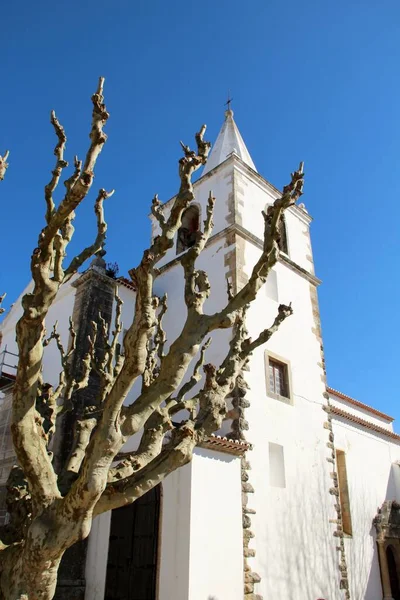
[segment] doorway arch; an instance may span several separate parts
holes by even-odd
[[[161,487],[158,485],[130,505],[112,510],[104,600],[156,600],[157,594],[157,577],[159,528],[161,496]]]

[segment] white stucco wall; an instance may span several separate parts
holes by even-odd
[[[393,421],[376,414],[367,407],[355,406],[353,403],[331,393],[329,395],[331,404],[347,412],[367,421],[385,429],[389,431],[393,431]]]
[[[243,596],[242,508],[241,501],[240,459],[226,454],[203,449],[197,449],[193,458],[192,468],[190,541],[189,584],[189,600],[242,600]]]
[[[277,313],[278,304],[292,302],[294,314],[283,323],[278,332],[274,334],[267,346],[256,351],[251,359],[250,370],[245,376],[251,388],[247,396],[251,403],[246,415],[249,425],[248,439],[255,447],[248,457],[252,467],[250,479],[256,493],[249,498],[249,505],[257,510],[252,520],[255,536],[252,545],[256,550],[256,558],[250,561],[252,568],[262,577],[256,591],[265,597],[284,598],[288,600],[309,600],[315,598],[338,598],[338,573],[335,561],[335,542],[329,520],[335,517],[329,492],[329,471],[326,460],[329,451],[326,447],[327,435],[323,427],[325,416],[322,406],[325,387],[322,379],[320,346],[313,330],[315,325],[311,302],[309,281],[280,262],[276,267],[278,296],[277,301],[271,299],[263,289],[248,313],[248,326],[251,337],[255,337],[262,328],[270,325]],[[267,385],[265,358],[266,350],[288,362],[291,381],[292,403],[288,404],[269,396]],[[270,442],[283,446],[285,487],[276,487],[270,476],[269,446]],[[247,242],[245,252],[246,272],[259,256],[259,250]],[[295,237],[290,248],[293,253],[297,251]],[[299,244],[304,242],[306,236],[298,236]]]
[[[68,282],[62,286],[55,300],[48,313],[46,320],[46,329],[49,335],[55,322],[58,321],[58,325],[57,329],[61,336],[61,340],[65,348],[68,347],[69,333],[69,319],[72,315],[76,290],[72,284],[80,275],[76,275]],[[0,349],[1,352],[7,345],[7,351],[12,352],[17,354],[18,352],[15,336],[15,327],[17,322],[22,315],[21,299],[24,294],[30,291],[32,284],[29,284],[21,295],[10,309],[1,324],[2,339]],[[53,341],[44,351],[43,368],[43,376],[45,381],[54,385],[58,383],[58,379],[61,368],[59,351]]]
[[[371,523],[379,508],[385,500],[400,500],[398,483],[400,474],[400,466],[393,463],[400,460],[400,440],[393,442],[386,436],[369,430],[359,425],[350,423],[339,417],[334,417],[333,424],[336,448],[345,452],[346,465],[352,526],[352,537],[345,537],[346,556],[348,561],[350,589],[352,600],[374,600],[382,598],[375,530]]]
[[[172,598],[179,600],[184,600],[188,599],[189,580],[190,535],[191,507],[191,498],[192,464],[189,464],[170,474],[162,484],[163,488],[161,518],[161,544],[159,550],[159,563],[158,600],[168,600]]]
[[[111,511],[110,511],[99,516],[94,519],[88,541],[87,556],[85,572],[86,585],[85,594],[85,600],[99,600],[104,598],[108,552],[109,538],[111,519]]]
[[[240,458],[211,450],[197,449],[190,464],[170,474],[163,482],[160,518],[160,540],[158,560],[158,600],[242,600],[243,579],[242,556]],[[104,597],[111,512],[95,518],[89,538],[86,567],[86,587],[85,600],[98,600]]]
[[[231,171],[231,163],[228,161],[212,174],[198,180],[194,185],[195,196],[196,194],[195,203],[199,206],[200,212],[200,219],[201,225],[205,218],[208,197],[211,190],[216,200],[213,219],[214,223],[213,234],[218,233],[227,227],[227,205],[228,197],[232,190]],[[173,260],[176,256],[176,239],[174,245],[167,253],[165,257],[157,265],[161,267]],[[164,213],[167,218],[174,202],[174,197],[164,205]],[[150,216],[152,223],[152,232],[153,236],[159,234],[159,228],[154,218]]]

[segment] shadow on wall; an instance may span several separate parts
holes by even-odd
[[[380,573],[378,553],[376,538],[376,531],[374,526],[372,524],[370,533],[374,546],[374,553],[368,580],[365,592],[365,600],[374,600],[377,592],[377,577],[380,585]],[[400,466],[394,462],[391,466],[385,498],[382,498],[380,505],[377,509],[382,505],[384,501],[388,501],[395,500],[400,501],[398,486],[398,480]]]
[[[269,594],[278,593],[287,600],[308,600],[331,599],[343,600],[345,596],[344,591],[339,588],[340,571],[339,566],[341,555],[336,549],[339,545],[339,538],[334,535],[336,530],[334,505],[337,499],[328,492],[332,481],[329,477],[330,465],[327,464],[325,476],[321,477],[321,469],[316,467],[311,494],[305,482],[299,481],[291,489],[281,490],[285,494],[289,493],[292,499],[290,503],[282,503],[286,508],[285,514],[281,513],[275,521],[277,544],[274,548],[275,561],[273,565],[263,564],[264,579],[269,581],[268,590]],[[357,539],[352,564],[348,564],[351,596],[351,600],[376,600],[381,596],[374,594],[377,573],[374,567],[371,572],[356,568],[370,558],[373,541],[371,528],[374,515],[372,515],[367,530],[363,526],[363,531],[367,532],[366,539]],[[266,590],[259,588],[258,592],[267,597]],[[264,538],[268,544],[268,530],[266,530]],[[357,516],[352,513],[353,520],[357,522]],[[348,553],[349,544],[345,545]]]
[[[307,501],[310,497],[300,481],[290,492],[295,504],[285,514],[279,515],[276,524],[278,528],[280,544],[274,547],[274,554],[280,556],[275,564],[285,566],[279,572],[267,564],[263,564],[265,579],[270,580],[269,593],[279,589],[284,590],[285,600],[344,598],[344,594],[339,588],[339,567],[340,556],[336,549],[339,539],[333,535],[336,528],[334,524],[328,522],[336,517],[333,510],[334,498],[330,495],[322,476],[313,488],[313,502]],[[382,593],[378,553],[375,528],[373,522],[378,506],[366,512],[365,507],[370,505],[370,482],[366,481],[357,486],[357,503],[351,503],[351,488],[350,500],[353,530],[352,538],[345,538],[346,559],[348,568],[351,600],[376,600],[382,597]],[[386,492],[380,501],[380,506],[386,500],[400,500],[400,465],[393,464],[389,472]],[[318,506],[319,518],[315,518],[315,506]],[[264,539],[268,542],[268,533],[266,529]],[[332,573],[334,581],[328,581]]]
[[[287,488],[285,493],[290,493],[293,503],[292,507],[287,505],[288,513],[279,515],[275,523],[277,527],[279,543],[274,548],[274,554],[277,559],[274,567],[266,563],[262,565],[266,580],[269,580],[268,590],[269,594],[278,593],[287,600],[314,600],[330,598],[342,598],[338,594],[339,581],[338,560],[336,549],[337,539],[333,536],[334,526],[328,522],[334,517],[333,500],[329,493],[329,481],[320,476],[313,487],[313,493],[312,502],[309,501],[309,491],[299,482],[295,490]],[[259,593],[268,596],[263,590],[259,589]],[[268,531],[265,531],[265,538],[268,542]],[[318,507],[318,518],[316,518],[316,507]],[[333,573],[336,581],[331,581]],[[280,565],[279,569],[275,568]]]

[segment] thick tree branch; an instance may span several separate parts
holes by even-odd
[[[167,294],[165,294],[161,300],[155,299],[157,306],[161,308],[156,316],[156,321],[154,325],[155,331],[153,338],[150,338],[147,343],[147,354],[145,368],[142,377],[143,380],[142,384],[144,389],[149,387],[151,383],[155,380],[159,372],[161,361],[164,355],[164,347],[166,340],[166,335],[162,325],[162,321],[168,307],[167,304]]]
[[[195,244],[184,253],[181,259],[181,263],[184,269],[185,289],[185,302],[189,311],[193,311],[202,315],[202,310],[205,300],[210,296],[210,286],[207,274],[201,270],[196,270],[195,265],[196,260],[203,250],[212,232],[213,226],[213,218],[215,199],[210,191],[208,200],[206,218],[204,221],[204,230],[197,232],[197,238]]]
[[[157,456],[156,456],[139,471],[121,480],[112,482],[108,485],[96,504],[94,510],[94,517],[106,511],[132,503],[161,482],[169,473],[190,462],[194,448],[199,441],[199,437],[194,430],[193,426],[187,426],[174,430],[172,438]]]
[[[67,167],[68,163],[64,159],[64,154],[67,138],[64,129],[58,120],[54,111],[51,111],[51,121],[58,139],[58,142],[54,150],[54,153],[56,157],[56,164],[52,173],[52,177],[49,183],[45,187],[45,198],[47,207],[46,214],[46,222],[49,223],[55,211],[55,204],[52,196],[58,184],[63,168]]]
[[[206,378],[205,385],[196,397],[186,402],[192,409],[191,417],[172,433],[171,440],[149,461],[139,469],[133,469],[134,456],[127,464],[121,465],[121,472],[116,471],[96,505],[94,513],[96,515],[108,510],[119,507],[134,501],[160,482],[172,471],[182,466],[191,460],[194,447],[221,427],[222,422],[226,415],[226,399],[233,389],[236,379],[253,349],[266,341],[285,319],[292,314],[292,308],[281,305],[272,326],[260,334],[253,344],[247,337],[245,322],[245,310],[237,316],[229,351],[220,368],[216,369],[213,365],[205,365]],[[166,409],[177,407],[171,402],[171,406],[167,405]],[[199,408],[197,416],[194,411],[197,404]],[[203,353],[196,366],[195,371],[203,357]]]
[[[116,466],[110,469],[108,479],[108,483],[123,479],[142,469],[160,454],[166,433],[174,428],[166,408],[160,408],[152,414],[146,423],[144,429],[138,449]]]
[[[293,310],[291,304],[288,306],[281,304],[278,309],[278,314],[276,317],[272,326],[262,331],[257,338],[253,341],[249,338],[245,340],[242,345],[242,352],[248,355],[254,351],[258,346],[265,344],[278,329],[281,323],[289,316],[293,314]]]
[[[54,210],[49,198],[47,215],[49,220],[39,237],[38,246],[32,255],[31,270],[34,283],[33,291],[25,295],[22,300],[23,314],[16,327],[19,356],[19,361],[14,389],[12,424],[13,441],[18,460],[27,478],[32,495],[34,509],[46,506],[59,496],[56,477],[47,451],[46,444],[37,425],[35,416],[36,412],[35,407],[43,354],[43,346],[42,342],[46,315],[55,298],[62,280],[62,260],[65,249],[65,243],[72,235],[71,222],[76,208],[90,189],[94,175],[93,171],[97,157],[103,147],[106,137],[102,130],[108,114],[103,103],[102,93],[104,81],[101,77],[97,91],[93,98],[93,113],[90,148],[87,153],[82,174],[80,170],[80,162],[76,162],[74,175],[66,183],[66,194],[57,209]],[[57,153],[57,161],[62,150],[64,142],[58,122],[54,121],[56,132],[60,135]],[[53,179],[49,191],[53,190],[54,184]],[[50,276],[54,268],[54,278]]]
[[[9,151],[7,150],[2,157],[0,154],[0,181],[4,179],[6,171],[9,165],[8,166],[7,160],[9,156]]]
[[[295,203],[302,194],[304,180],[303,163],[300,163],[299,169],[291,174],[291,181],[283,190],[282,196],[276,200],[272,205],[268,207],[267,212],[263,214],[265,223],[264,232],[264,247],[261,255],[254,268],[247,284],[233,297],[229,301],[226,307],[218,313],[209,317],[209,331],[218,328],[232,326],[232,316],[236,311],[240,310],[247,304],[254,300],[260,287],[264,284],[269,273],[278,260],[279,254],[278,240],[280,236],[279,232],[279,228],[281,217],[284,211]]]
[[[4,294],[0,296],[0,315],[4,313],[5,311],[5,310],[1,305],[3,301],[6,296],[6,293],[4,293]]]
[[[106,368],[109,375],[115,375],[115,370],[114,364],[117,362],[120,355],[120,345],[118,341],[121,333],[123,329],[123,324],[121,318],[123,302],[118,293],[118,288],[116,288],[115,292],[116,310],[114,324],[114,328],[112,332],[112,339],[111,343],[108,348],[107,355],[107,363]]]
[[[94,208],[97,219],[97,235],[95,241],[72,260],[70,264],[65,271],[64,278],[64,282],[68,280],[79,268],[86,260],[92,256],[102,248],[106,238],[107,224],[104,218],[104,213],[103,204],[104,200],[109,198],[114,194],[114,190],[107,192],[103,189],[101,189],[96,199]]]
[[[54,213],[50,223],[43,229],[38,244],[41,251],[45,251],[51,243],[58,230],[62,227],[65,221],[68,217],[77,207],[86,196],[92,184],[94,176],[94,168],[97,158],[100,153],[107,138],[103,130],[104,125],[108,119],[109,115],[103,102],[103,92],[104,78],[100,78],[96,93],[92,97],[93,106],[92,121],[92,128],[90,134],[91,143],[87,152],[82,172],[78,173],[80,170],[80,163],[76,161],[76,171],[72,179],[66,181],[67,192],[56,211]]]
[[[194,367],[193,373],[189,380],[181,387],[176,396],[176,398],[171,399],[167,404],[167,409],[172,416],[181,410],[189,407],[184,401],[185,397],[195,386],[201,379],[202,377],[200,370],[204,363],[205,353],[211,343],[211,338],[209,338],[202,347],[200,351],[200,356]]]
[[[158,222],[160,226],[161,230],[162,230],[165,225],[165,217],[163,211],[163,207],[158,197],[157,193],[153,198],[151,208],[151,212]]]

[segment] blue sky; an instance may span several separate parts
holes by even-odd
[[[136,263],[149,237],[148,207],[155,191],[164,201],[176,192],[179,139],[192,144],[192,135],[205,121],[209,139],[214,140],[222,123],[227,92],[231,89],[235,118],[260,173],[280,188],[300,159],[306,162],[305,204],[313,216],[312,237],[317,275],[324,281],[319,291],[329,384],[400,419],[397,383],[400,323],[398,307],[400,239],[398,232],[400,217],[400,101],[400,4],[394,0],[340,0],[336,2],[280,0],[171,2],[137,0],[48,2],[23,2],[5,3],[1,10],[0,35],[2,51],[1,74],[0,152],[11,149],[9,172],[1,187],[0,289],[7,290],[9,305],[29,279],[29,258],[44,219],[43,189],[53,165],[54,135],[48,121],[50,109],[55,109],[68,134],[67,158],[85,153],[90,115],[90,98],[100,74],[106,76],[106,99],[111,115],[107,128],[109,139],[97,166],[95,187],[116,188],[116,193],[106,206],[109,227],[107,260],[118,260],[121,275]],[[75,243],[77,249],[95,232],[91,201],[79,210]]]

